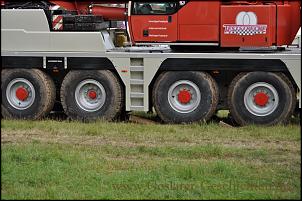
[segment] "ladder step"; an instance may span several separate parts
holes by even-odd
[[[132,92],[130,95],[131,98],[144,98],[144,93],[142,93]]]
[[[130,71],[135,72],[143,72],[144,71],[144,67],[142,66],[130,66]]]
[[[136,79],[130,79],[130,84],[141,85],[145,84],[144,83],[144,80]]]
[[[134,111],[144,111],[144,106],[130,106],[130,109]]]

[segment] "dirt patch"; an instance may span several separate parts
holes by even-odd
[[[194,142],[183,142],[167,140],[151,140],[137,141],[133,142],[121,137],[92,136],[82,135],[66,135],[60,133],[56,134],[36,129],[21,131],[8,130],[2,129],[1,140],[1,144],[14,143],[29,143],[33,142],[48,143],[62,144],[79,145],[96,146],[109,145],[120,147],[137,147],[141,146],[148,147],[188,147],[209,145],[226,147],[233,148],[258,149],[264,149],[277,150],[287,152],[295,152],[300,151],[300,142],[290,141],[266,140],[261,139],[257,140],[240,139],[216,138],[213,139],[207,138],[195,140]]]
[[[155,121],[145,118],[133,115],[130,115],[129,120],[129,122],[133,123],[144,124],[159,124],[160,122]]]

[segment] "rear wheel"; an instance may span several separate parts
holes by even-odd
[[[83,120],[89,121],[98,119],[113,120],[118,116],[121,111],[123,102],[122,99],[122,87],[113,73],[109,71],[72,71],[67,74],[62,84],[61,91],[61,100],[65,113],[71,118],[77,120]]]
[[[293,113],[296,104],[295,91],[290,81],[285,75],[281,73],[259,72],[252,72],[250,73],[241,73],[234,79],[230,87],[228,98],[231,114],[237,123],[241,125],[253,124],[272,125],[280,123],[286,123]]]
[[[153,90],[153,103],[157,113],[162,120],[167,123],[188,123],[192,122],[205,121],[209,120],[216,110],[218,98],[218,92],[217,85],[213,78],[206,73],[200,72],[164,72],[159,77],[155,83]]]
[[[54,105],[55,99],[55,86],[51,78],[47,75],[41,71],[37,69],[15,69],[11,70],[5,69],[1,71],[1,80],[2,102],[1,106],[2,112],[2,116],[5,118],[33,119],[39,119],[45,116],[50,112]]]

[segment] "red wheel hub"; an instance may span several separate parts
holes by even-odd
[[[97,93],[93,90],[89,91],[88,94],[89,98],[94,100],[95,99],[97,98]]]
[[[189,103],[191,101],[192,97],[191,93],[188,91],[184,89],[185,90],[181,90],[178,95],[178,99],[180,103],[185,104]]]
[[[28,98],[29,94],[29,92],[23,87],[19,87],[16,91],[16,96],[20,101],[24,101]]]
[[[264,106],[268,103],[269,100],[269,96],[266,94],[262,92],[258,93],[254,96],[254,102],[258,105],[263,107]]]

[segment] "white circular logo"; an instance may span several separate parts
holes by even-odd
[[[255,13],[253,12],[243,12],[245,11],[241,12],[237,15],[236,20],[236,24],[239,25],[257,25],[257,17]]]

